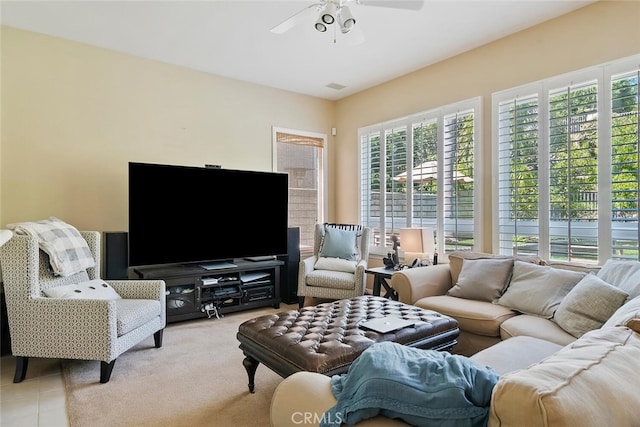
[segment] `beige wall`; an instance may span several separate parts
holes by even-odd
[[[485,159],[479,183],[484,193],[484,250],[491,251],[491,96],[493,92],[634,54],[640,53],[640,1],[601,2],[336,102],[332,102],[258,86],[15,29],[2,28],[2,102],[0,158],[0,225],[54,215],[85,229],[122,230],[127,228],[127,161],[139,161],[194,165],[214,163],[230,168],[271,170],[271,125],[329,134],[329,220],[358,223],[358,128],[481,95],[484,109],[482,146]],[[338,131],[337,137],[330,137],[334,125]]]
[[[336,102],[337,150],[336,154],[335,181],[341,183],[336,198],[336,217],[343,222],[358,221],[358,209],[359,191],[356,165],[359,159],[357,131],[360,127],[401,117],[478,96],[483,97],[482,148],[484,159],[480,180],[476,175],[476,181],[482,186],[483,202],[483,250],[491,252],[491,138],[491,96],[494,92],[624,57],[640,53],[640,1],[613,2],[600,2],[431,66]]]
[[[53,215],[84,229],[107,230],[127,230],[127,166],[129,161],[165,163],[188,165],[220,164],[230,169],[272,170],[272,126],[330,134],[333,126],[334,102],[246,83],[25,31],[2,27],[2,56],[1,177],[0,226],[16,221],[37,220]],[[217,202],[214,189],[188,208]]]

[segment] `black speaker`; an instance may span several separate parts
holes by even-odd
[[[280,257],[280,260],[284,261],[281,271],[280,278],[280,295],[282,302],[289,304],[293,304],[298,302],[297,291],[300,256],[300,251],[299,247],[300,241],[300,231],[299,227],[289,227],[287,237],[288,252],[287,256]]]
[[[104,261],[104,279],[128,279],[128,232],[104,232],[104,249],[103,253],[105,258]]]

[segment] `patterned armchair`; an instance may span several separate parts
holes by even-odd
[[[49,257],[41,250],[36,237],[17,234],[0,249],[0,258],[11,340],[12,353],[17,359],[13,383],[21,382],[25,378],[29,357],[93,360],[101,360],[100,383],[107,383],[118,356],[153,333],[155,348],[161,347],[163,331],[166,323],[165,284],[163,280],[135,280],[105,281],[121,299],[83,299],[53,298],[45,296],[44,291],[49,293],[64,289],[67,285],[85,283],[93,279],[100,279],[100,233],[95,231],[79,232],[87,242],[96,266],[65,277],[54,275],[50,268]]]
[[[365,291],[366,284],[365,271],[368,262],[370,239],[370,229],[359,225],[327,223],[323,224],[316,224],[314,239],[314,251],[312,256],[300,261],[298,284],[299,305],[302,307],[305,296],[329,299],[343,299],[363,295]],[[328,238],[336,235],[341,236],[336,240],[328,243]],[[346,251],[344,245],[348,240],[350,247]]]

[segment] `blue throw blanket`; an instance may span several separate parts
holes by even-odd
[[[337,427],[342,423],[351,425],[365,419],[380,415],[401,420],[415,426],[486,426],[492,390],[499,377],[491,368],[481,366],[467,357],[431,350],[422,350],[388,342],[374,344],[355,360],[346,374],[336,375],[331,378],[332,391],[338,403],[326,412],[321,419],[320,427]]]

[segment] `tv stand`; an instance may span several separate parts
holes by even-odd
[[[237,267],[237,265],[232,263],[231,261],[226,261],[228,262],[216,262],[201,264],[199,264],[199,266],[206,270],[217,270]]]
[[[218,318],[227,313],[268,306],[280,307],[280,270],[284,262],[276,259],[264,261],[249,261],[242,259],[238,259],[222,264],[215,263],[215,268],[211,269],[208,263],[132,268],[136,279],[160,279],[165,281],[166,293],[167,323],[205,317]]]

